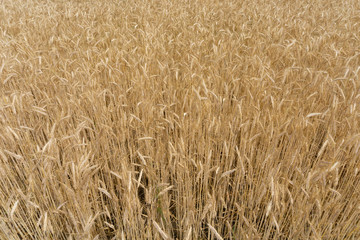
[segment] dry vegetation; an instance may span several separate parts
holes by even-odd
[[[0,8],[0,239],[360,239],[360,233],[360,24],[360,2],[356,0],[273,1],[198,0],[190,1],[164,0],[142,1],[68,1],[2,0]]]

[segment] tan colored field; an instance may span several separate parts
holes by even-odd
[[[274,239],[360,239],[360,0],[271,0],[228,0],[70,1],[2,0],[0,5],[0,240],[55,239]]]

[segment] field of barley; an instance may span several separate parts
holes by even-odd
[[[4,240],[183,239],[250,239],[360,239],[360,1],[356,0],[112,0],[2,0],[0,6],[0,239]]]

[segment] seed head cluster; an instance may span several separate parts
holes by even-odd
[[[354,0],[139,0],[130,1],[124,0],[2,0],[0,6],[0,239],[26,240],[146,239],[360,239],[360,1]]]

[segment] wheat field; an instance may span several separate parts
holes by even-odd
[[[360,239],[360,0],[272,0],[268,1],[252,0],[103,0],[74,1],[56,0],[2,0],[0,6],[0,240],[150,239]]]

